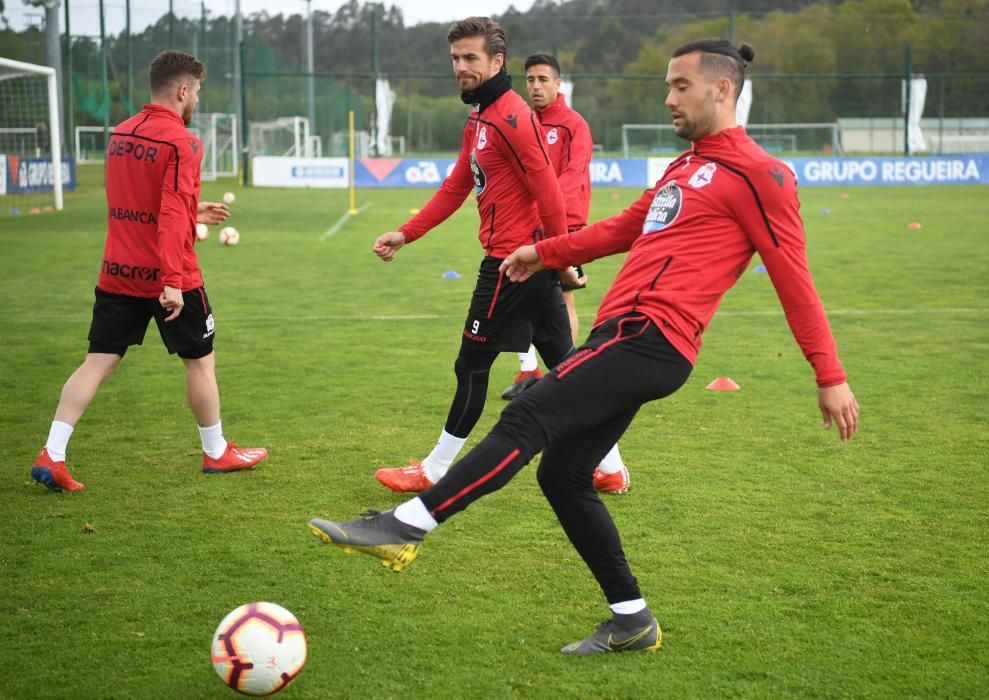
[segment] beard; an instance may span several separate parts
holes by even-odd
[[[681,114],[681,122],[680,126],[674,125],[674,133],[681,138],[690,141],[695,141],[703,137],[712,133],[715,114],[712,104],[711,110],[706,110],[693,119],[689,119]]]
[[[187,104],[183,109],[181,116],[185,125],[188,126],[191,124],[192,119],[196,106],[195,104]]]

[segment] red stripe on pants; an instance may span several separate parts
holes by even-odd
[[[445,501],[430,513],[434,515],[449,506],[458,499],[474,490],[488,481],[501,471],[516,457],[520,454],[520,449],[515,449],[501,462],[493,469],[476,481]]]

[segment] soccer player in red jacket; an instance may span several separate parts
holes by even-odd
[[[329,543],[374,555],[389,567],[400,571],[414,560],[426,534],[474,501],[506,484],[534,455],[543,451],[537,478],[567,534],[601,586],[612,615],[585,639],[564,646],[564,655],[630,650],[657,650],[662,633],[627,563],[616,526],[593,488],[591,475],[598,460],[628,427],[642,404],[674,393],[688,379],[705,330],[723,296],[759,253],[774,285],[793,334],[814,370],[825,428],[836,422],[842,442],[851,438],[857,430],[859,407],[846,379],[826,317],[809,272],[794,175],[784,164],[768,155],[735,123],[735,105],[753,49],[744,43],[737,49],[721,39],[690,42],[675,51],[665,79],[675,132],[693,146],[673,162],[656,185],[626,211],[568,236],[524,246],[505,259],[502,267],[512,279],[523,279],[539,270],[584,263],[604,256],[627,252],[627,259],[602,303],[593,329],[585,344],[507,407],[494,429],[435,486],[397,508],[349,522],[310,521],[310,530]]]
[[[568,105],[562,91],[559,64],[553,56],[542,54],[528,56],[524,64],[527,91],[530,103],[544,132],[547,151],[563,192],[569,233],[587,226],[591,194],[590,167],[593,145],[590,129],[583,117]],[[501,397],[510,401],[543,375],[531,346],[527,353],[519,353],[520,371],[512,385],[502,392]],[[581,274],[577,285],[565,285],[562,291],[567,307],[573,339],[577,342],[579,327],[574,303],[573,290],[584,287],[585,280]]]
[[[511,87],[511,80],[504,67],[507,49],[504,31],[499,24],[485,17],[471,17],[453,25],[448,34],[451,58],[463,101],[473,107],[464,127],[461,150],[453,170],[422,210],[397,231],[384,233],[375,242],[373,250],[383,261],[391,261],[401,247],[418,239],[456,212],[473,188],[480,217],[479,239],[484,253],[454,368],[457,386],[444,428],[433,450],[421,461],[413,459],[408,466],[378,470],[374,477],[396,492],[420,492],[444,476],[479,418],[485,404],[490,368],[500,351],[524,351],[532,341],[548,366],[554,366],[574,348],[558,273],[547,270],[525,281],[511,282],[499,269],[502,260],[518,246],[567,233],[563,196],[547,152],[541,128],[526,102]]]
[[[526,84],[529,99],[546,136],[547,150],[563,191],[567,216],[567,229],[570,234],[587,226],[591,195],[590,164],[593,148],[593,142],[589,126],[582,116],[568,105],[560,89],[561,85],[559,64],[554,57],[544,54],[533,54],[525,60]],[[597,492],[625,494],[630,488],[630,475],[616,444],[605,456],[594,473],[593,482]],[[502,393],[502,398],[510,400],[529,387],[542,376],[531,346],[528,352],[519,354],[521,369],[513,384]],[[570,321],[573,338],[577,343],[578,323],[573,292],[584,287],[586,279],[578,267],[579,280],[577,285],[563,285],[563,295]]]
[[[76,491],[85,486],[72,478],[64,461],[69,438],[103,381],[115,370],[130,345],[141,345],[150,319],[154,319],[167,350],[181,357],[185,366],[187,401],[198,423],[203,449],[202,470],[207,473],[236,471],[253,467],[268,455],[264,448],[242,449],[223,439],[213,351],[215,323],[194,249],[196,222],[215,224],[228,218],[226,205],[199,201],[202,143],[188,130],[206,71],[204,65],[188,53],[165,50],[150,65],[151,103],[113,130],[106,153],[106,191],[108,207],[108,233],[95,296],[87,357],[64,385],[49,436],[31,470],[32,478],[54,491]]]

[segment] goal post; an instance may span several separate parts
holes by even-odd
[[[6,106],[0,113],[0,153],[3,157],[2,169],[4,177],[0,185],[0,194],[13,197],[19,188],[8,189],[7,184],[19,176],[19,172],[7,172],[13,162],[19,163],[21,158],[40,159],[50,163],[50,180],[55,210],[63,210],[62,148],[60,122],[58,115],[58,93],[55,68],[47,67],[0,57],[0,102]],[[41,178],[46,184],[32,190],[48,190],[48,172]],[[38,81],[43,81],[45,87],[39,90]],[[43,91],[48,94],[43,98],[39,93]]]

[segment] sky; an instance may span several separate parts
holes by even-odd
[[[396,6],[401,9],[407,26],[425,22],[451,22],[472,14],[502,15],[511,5],[522,12],[531,8],[534,0],[483,0],[466,11],[464,0],[380,0],[387,6]],[[73,35],[99,35],[99,0],[69,0],[71,29]],[[307,6],[306,0],[241,0],[241,13],[247,16],[264,10],[271,14],[305,14]],[[131,0],[132,31],[138,31],[168,10],[168,0]],[[41,9],[23,4],[23,0],[7,0],[5,15],[13,29],[18,30],[30,25],[38,26],[44,14]],[[118,34],[125,24],[125,0],[103,0],[107,34]],[[173,0],[175,15],[196,17],[200,16],[200,2],[196,0]],[[233,15],[235,0],[205,0],[207,11],[215,15]],[[312,0],[313,9],[335,13],[347,0]],[[64,31],[64,9],[59,8],[61,30]]]

